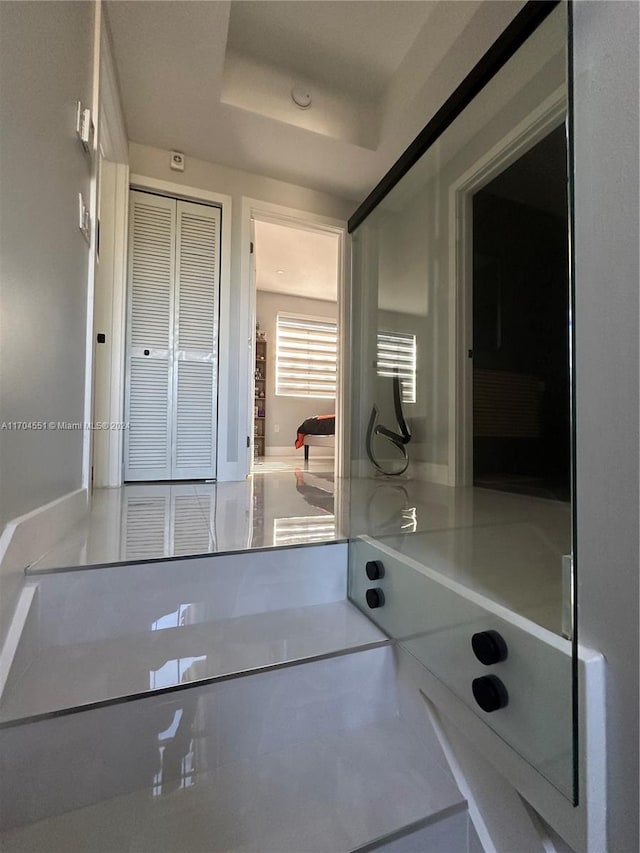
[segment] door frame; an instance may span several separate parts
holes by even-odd
[[[473,224],[472,198],[477,192],[565,121],[567,113],[567,96],[565,87],[561,86],[556,90],[453,183],[449,189],[449,267],[451,274],[449,317],[449,384],[448,486],[473,486],[473,363],[468,354],[473,344]]]
[[[241,375],[246,377],[245,399],[247,436],[251,435],[253,428],[253,375],[252,368],[254,356],[253,344],[256,316],[256,291],[252,281],[250,244],[253,238],[253,221],[257,220],[336,236],[338,240],[337,298],[338,308],[338,375],[336,399],[336,424],[335,477],[344,478],[347,472],[347,462],[350,458],[349,435],[344,415],[349,412],[349,378],[345,367],[349,364],[350,329],[350,283],[347,278],[350,258],[350,246],[346,221],[243,196],[241,237],[242,241],[241,273],[243,308],[246,304],[248,346],[244,349],[246,361],[240,365]],[[250,446],[245,454],[246,476],[251,472]]]
[[[96,222],[99,227],[100,242],[95,281],[88,309],[91,319],[87,340],[87,374],[91,381],[88,393],[89,416],[85,420],[101,420],[120,425],[124,419],[124,391],[119,377],[124,377],[124,315],[125,307],[129,188],[128,143],[124,118],[121,106],[116,70],[108,31],[101,17],[99,37],[99,77],[98,148],[100,185],[96,208]],[[86,433],[84,466],[86,482],[97,487],[120,486],[122,481],[123,436],[120,428]],[[97,344],[95,332],[103,332],[106,336],[105,344]],[[98,347],[107,347],[103,357],[98,355]]]
[[[98,344],[92,336],[92,346],[96,348],[93,394],[93,407],[94,419],[108,421],[111,425],[122,424],[124,420],[125,337],[126,329],[127,257],[129,194],[129,168],[127,164],[101,157],[100,218],[101,247],[96,284],[94,327],[96,331],[105,333],[105,344]],[[124,440],[123,429],[115,428],[97,431],[93,443],[92,463],[94,487],[116,487],[122,485],[122,465]],[[99,357],[97,347],[106,348],[105,359]]]

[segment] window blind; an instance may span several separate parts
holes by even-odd
[[[403,402],[410,403],[416,403],[416,335],[408,333],[388,332],[377,332],[377,376],[392,377],[398,375],[401,381],[402,397]]]
[[[321,318],[298,317],[285,314],[278,314],[276,320],[277,326],[276,359],[276,395],[324,398],[334,399],[336,394],[337,348],[337,324],[333,321]]]

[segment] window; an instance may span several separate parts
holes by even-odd
[[[402,390],[402,401],[408,403],[416,403],[416,336],[410,333],[390,332],[377,332],[377,375],[385,377],[399,376]]]
[[[286,314],[277,314],[276,369],[276,395],[335,399],[336,393],[337,349],[337,323],[329,319],[304,317]]]

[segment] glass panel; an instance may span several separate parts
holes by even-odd
[[[357,229],[353,235],[353,387],[350,519],[350,597],[564,794],[574,800],[572,692],[572,560],[569,230],[567,197],[566,98],[567,7],[560,4]],[[383,358],[381,342],[394,342],[393,357]],[[376,578],[376,560],[385,575]]]

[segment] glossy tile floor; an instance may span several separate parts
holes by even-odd
[[[241,673],[386,642],[386,636],[347,601],[293,608],[162,630],[159,634],[153,632],[46,648],[32,665],[26,678],[20,680],[7,691],[7,698],[0,706],[0,721],[24,718],[127,696],[134,696],[191,682],[199,682],[231,674]]]
[[[312,459],[306,472],[299,458],[266,459],[244,483],[130,485],[117,489],[95,491],[89,516],[66,539],[28,569],[30,573],[60,568],[198,554],[215,553],[342,540],[350,536],[369,535],[482,593],[555,632],[566,631],[566,600],[563,607],[563,557],[571,553],[571,512],[570,503],[482,488],[453,488],[414,479],[377,477],[342,483],[334,479],[331,459]]]
[[[6,771],[0,779],[2,851],[107,853],[228,851],[290,853],[355,850],[422,820],[438,822],[456,813],[464,819],[466,808],[416,686],[403,675],[393,650],[387,646],[180,691],[0,730],[0,739]],[[466,833],[455,834],[448,827],[448,846],[423,845],[422,850],[466,852]]]
[[[47,573],[36,576],[37,600],[29,611],[17,656],[0,699],[0,723],[126,697],[140,696],[181,686],[387,643],[387,637],[347,600],[347,544],[325,543],[304,549],[292,548],[211,555],[182,561],[179,566],[171,560]]]
[[[337,540],[343,536],[335,517],[333,462],[330,458],[311,459],[305,471],[301,458],[276,458],[255,466],[253,475],[243,482],[154,484],[130,484],[117,489],[94,490],[89,515],[61,542],[30,567],[34,571],[197,554],[215,553]]]

